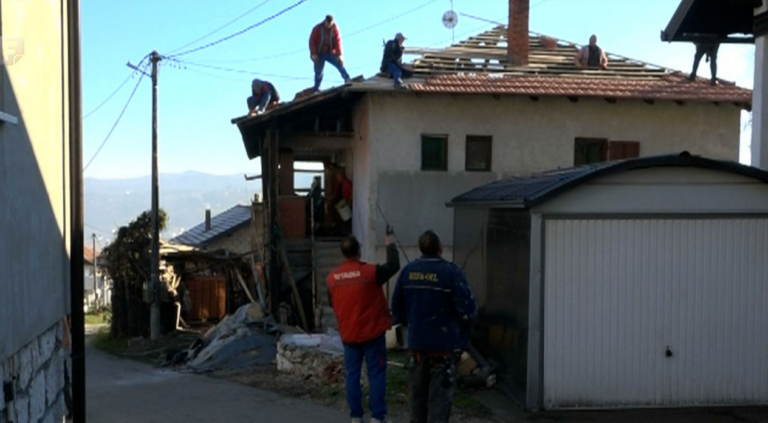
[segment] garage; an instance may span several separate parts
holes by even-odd
[[[480,315],[473,342],[501,368],[502,386],[530,409],[581,409],[747,405],[768,404],[768,173],[735,163],[717,161],[684,154],[603,163],[499,181],[477,188],[450,201],[455,213],[455,261],[464,268],[478,302]]]

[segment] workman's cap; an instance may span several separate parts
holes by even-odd
[[[402,33],[398,32],[395,37],[396,38],[402,38],[404,41],[406,38]]]

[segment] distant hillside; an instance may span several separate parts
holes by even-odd
[[[168,229],[162,235],[162,239],[167,239],[202,222],[206,207],[210,207],[213,216],[237,204],[249,204],[254,195],[261,192],[261,180],[247,182],[242,175],[214,175],[197,172],[187,172],[180,174],[160,174],[160,205],[169,215]],[[151,177],[123,179],[100,179],[88,178],[84,179],[85,227],[86,242],[90,244],[90,236],[93,232],[102,237],[101,244],[112,239],[112,230],[127,223],[142,212],[151,208]],[[297,174],[296,187],[309,187],[313,175],[306,174]]]

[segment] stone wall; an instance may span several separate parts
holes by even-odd
[[[66,409],[64,397],[64,356],[61,346],[62,333],[60,323],[47,330],[41,335],[0,364],[0,379],[3,383],[12,382],[15,389],[15,399],[12,405],[5,402],[0,394],[0,423],[58,423],[62,422],[66,413]],[[8,420],[8,405],[12,406],[11,415],[13,420]]]

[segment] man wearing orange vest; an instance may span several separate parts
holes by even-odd
[[[333,309],[339,325],[339,331],[345,350],[346,396],[350,411],[350,415],[353,423],[361,423],[364,412],[362,406],[362,392],[360,381],[363,359],[366,361],[370,386],[369,405],[372,416],[371,423],[384,422],[388,413],[385,399],[387,358],[385,334],[391,327],[392,320],[382,287],[400,268],[399,256],[392,236],[389,230],[386,238],[387,252],[387,262],[383,265],[368,264],[360,261],[361,253],[360,245],[355,237],[349,237],[342,240],[341,249],[346,260],[326,278]]]

